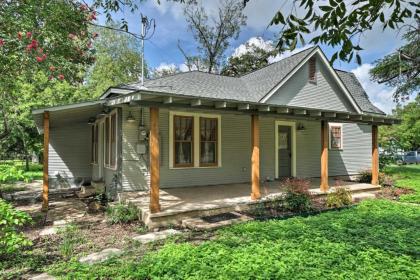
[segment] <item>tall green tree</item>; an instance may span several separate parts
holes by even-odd
[[[227,64],[222,68],[221,74],[223,75],[237,77],[245,74],[259,69],[269,64],[269,58],[273,57],[277,54],[277,50],[271,45],[271,41],[269,42],[263,42],[268,45],[265,49],[249,41],[245,43],[245,49],[244,53],[237,54],[233,54],[228,60]],[[255,38],[258,40],[262,40],[262,38]]]
[[[141,76],[141,59],[142,57],[140,43],[136,38],[128,34],[111,29],[112,28],[118,28],[119,24],[113,23],[106,26],[111,28],[94,28],[93,34],[98,35],[94,43],[94,48],[96,51],[96,61],[88,73],[86,78],[87,86],[92,93],[91,98],[95,98],[101,95],[108,87],[117,85],[123,83],[138,81]],[[145,76],[148,76],[147,66],[145,62],[144,70]]]
[[[380,145],[385,149],[391,150],[396,148],[406,150],[416,150],[420,148],[420,95],[418,95],[414,101],[409,103],[404,106],[399,105],[393,112],[394,116],[401,119],[402,121],[400,125],[386,126],[380,126],[379,141]]]
[[[238,38],[241,26],[246,25],[246,17],[243,12],[244,6],[243,1],[237,0],[223,0],[220,5],[217,17],[213,18],[209,17],[203,6],[199,6],[187,4],[185,5],[184,12],[189,28],[192,32],[198,46],[197,50],[198,54],[191,56],[187,54],[179,45],[181,51],[185,57],[187,66],[192,70],[194,66],[199,67],[204,64],[207,72],[218,72],[222,63],[222,59],[226,50],[230,44],[230,40]]]
[[[397,101],[408,99],[411,94],[419,94],[420,88],[420,29],[412,30],[403,36],[407,40],[406,44],[394,52],[380,59],[375,62],[375,67],[370,70],[371,79],[379,83],[384,83],[391,87],[396,87],[396,90],[393,96],[395,101]]]

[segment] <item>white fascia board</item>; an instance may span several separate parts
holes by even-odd
[[[107,89],[104,94],[101,95],[99,99],[102,100],[102,99],[106,99],[109,95],[113,93],[120,94],[128,94],[133,92],[137,90],[133,89],[129,89],[115,88],[111,87]]]
[[[49,107],[38,109],[36,109],[32,111],[32,114],[35,115],[43,113],[47,111],[51,112],[64,110],[77,108],[90,106],[104,103],[104,101],[100,100],[96,101],[91,101],[87,102],[77,103],[66,105],[57,106]]]
[[[333,68],[332,68],[324,54],[319,47],[317,47],[302,60],[283,80],[268,93],[265,97],[260,100],[260,102],[264,103],[268,101],[289,79],[315,54],[319,54],[321,60],[335,79],[339,86],[344,92],[349,101],[359,114],[363,114],[361,110],[350,93]]]

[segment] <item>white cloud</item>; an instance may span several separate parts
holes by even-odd
[[[239,45],[234,51],[232,55],[234,57],[239,57],[251,51],[255,48],[260,48],[265,50],[270,51],[274,50],[273,44],[274,43],[270,40],[265,41],[263,38],[259,37],[251,37],[248,41],[243,44]]]
[[[375,66],[371,64],[362,64],[362,65],[350,71],[356,75],[356,76],[362,85],[369,97],[372,103],[379,108],[388,114],[390,114],[395,106],[392,96],[396,88],[391,88],[383,84],[379,84],[370,80],[369,71]]]
[[[269,63],[277,62],[278,61],[291,56],[297,53],[309,48],[313,46],[312,44],[308,44],[308,45],[298,48],[296,48],[292,51],[290,51],[288,50],[276,55],[276,56],[268,58]]]
[[[168,64],[164,62],[162,64],[161,62],[159,66],[155,68],[155,71],[175,71],[177,69],[176,65],[172,63]]]

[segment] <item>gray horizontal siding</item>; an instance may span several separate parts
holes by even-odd
[[[91,177],[92,168],[90,163],[91,137],[91,127],[86,123],[80,123],[76,124],[68,124],[57,127],[52,127],[50,131],[49,158],[49,176],[53,178],[59,175],[65,178]]]
[[[343,150],[339,151],[335,150],[329,150],[329,176],[347,175],[358,174],[362,170],[371,168],[371,149],[372,145],[371,134],[371,125],[359,124],[343,123]]]
[[[336,82],[328,71],[328,69],[317,59],[316,85],[308,81],[308,62],[304,65],[265,103],[286,105],[329,110],[354,112],[354,109],[349,102],[343,90],[338,87]]]
[[[224,184],[246,182],[250,182],[251,134],[251,117],[248,115],[221,113],[222,144],[222,166],[215,168],[201,168],[169,169],[169,110],[161,107],[159,116],[161,157],[160,176],[161,188],[169,188],[187,186]],[[370,152],[371,146],[370,126],[354,124],[344,124],[344,151],[329,151],[329,164],[330,176],[354,174],[360,170],[370,166]],[[130,110],[137,121],[133,123],[123,122],[122,145],[122,184],[124,190],[146,189],[149,183],[148,154],[141,158],[137,155],[135,146],[138,140],[138,126],[140,118],[139,108],[123,107],[123,121],[127,117]],[[296,176],[301,177],[320,177],[320,121],[303,121],[296,121],[296,125],[300,124],[304,126],[305,130],[296,132]],[[261,158],[260,169],[261,180],[275,178],[275,120],[282,120],[272,117],[260,116],[260,154]],[[146,107],[144,112],[145,118],[144,123],[147,128],[149,127],[149,111]]]

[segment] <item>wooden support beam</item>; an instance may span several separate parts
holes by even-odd
[[[219,108],[226,108],[227,106],[227,102],[225,101],[221,101],[223,102],[215,102],[215,108],[221,109]]]
[[[173,103],[173,97],[165,97],[163,101],[164,104],[169,104]]]
[[[328,122],[326,121],[321,121],[321,171],[320,186],[320,190],[323,192],[327,192],[329,188],[328,183],[328,130],[329,132],[328,126]]]
[[[251,107],[250,104],[238,104],[238,110],[250,110]]]
[[[289,108],[277,108],[277,113],[284,114],[289,114],[291,112]]]
[[[159,133],[159,109],[156,107],[150,107],[150,209],[151,213],[160,212],[159,193],[160,186],[160,156]]]
[[[48,171],[49,167],[48,165],[49,159],[49,132],[50,116],[48,111],[45,111],[43,115],[43,130],[44,134],[43,141],[43,180],[42,201],[42,211],[47,211],[49,206],[49,175]]]
[[[193,100],[191,103],[191,106],[201,106],[202,104],[202,103],[201,99],[195,99],[197,100]]]
[[[309,110],[309,115],[312,116],[321,116],[322,115],[321,111],[319,111],[311,110],[310,112]]]
[[[372,179],[371,184],[374,185],[378,185],[379,182],[378,177],[379,179],[379,162],[378,143],[378,126],[376,125],[372,125]]]
[[[331,118],[335,118],[336,117],[336,113],[332,112],[325,112],[323,113],[325,117]]]
[[[294,109],[294,114],[297,115],[306,115],[307,111],[303,109]]]
[[[252,145],[251,168],[251,184],[252,182],[251,189],[252,187],[251,198],[252,200],[256,200],[261,198],[260,187],[260,161],[259,138],[259,115],[252,115],[251,120],[251,139]]]
[[[258,106],[258,111],[263,112],[270,112],[270,106],[266,105],[260,105],[262,106]]]

